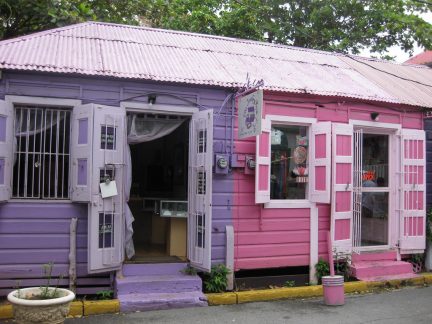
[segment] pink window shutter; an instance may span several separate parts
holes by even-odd
[[[352,125],[346,124],[333,123],[332,128],[332,183],[331,206],[331,230],[333,245],[337,252],[350,253],[352,250],[352,240],[353,196],[353,129]]]
[[[425,132],[421,130],[402,129],[401,134],[401,164],[400,177],[401,187],[399,200],[400,220],[400,248],[404,250],[421,250],[425,249],[426,211],[425,207],[426,199],[426,190],[425,175],[426,171],[425,158]]]
[[[310,201],[320,203],[330,203],[330,187],[331,181],[330,177],[331,173],[331,122],[322,122],[311,125],[311,134],[309,158],[309,175],[310,179],[309,188],[309,193]]]
[[[268,119],[262,119],[262,133],[256,137],[256,158],[255,181],[255,203],[266,203],[270,201],[270,183],[271,143],[271,121]]]

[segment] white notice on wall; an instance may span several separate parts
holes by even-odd
[[[119,193],[117,191],[116,182],[115,181],[112,181],[108,182],[104,182],[100,183],[100,186],[102,198],[106,198],[110,197],[115,196]]]

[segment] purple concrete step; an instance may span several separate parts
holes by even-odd
[[[187,263],[157,263],[153,264],[124,264],[122,269],[123,277],[129,276],[148,275],[154,275],[152,274],[161,275],[175,275],[181,273],[181,271],[187,267]]]
[[[128,276],[121,278],[116,278],[117,295],[136,293],[170,293],[183,292],[202,291],[202,282],[200,277],[196,275],[187,275],[179,273],[175,275],[152,275],[132,276]]]
[[[361,254],[353,253],[351,259],[352,263],[354,263],[364,261],[373,261],[392,260],[396,260],[397,258],[397,252],[395,251],[387,251],[379,252],[373,251],[375,252],[362,252]]]
[[[362,277],[356,277],[361,281],[366,281],[370,282],[377,281],[399,280],[401,280],[415,278],[420,277],[419,275],[412,273],[403,273],[405,274],[388,275],[382,276]]]
[[[408,262],[400,261],[384,260],[379,261],[362,261],[354,263],[351,266],[352,275],[357,278],[383,277],[384,276],[394,275],[413,274],[412,265]]]
[[[207,306],[207,301],[205,295],[201,292],[184,292],[178,293],[137,294],[119,295],[120,307],[120,311],[125,312],[144,311],[177,308],[182,308]]]

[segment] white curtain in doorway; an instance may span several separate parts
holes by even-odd
[[[156,116],[152,116],[150,117],[146,115],[139,117],[135,114],[131,114],[133,115],[128,115],[127,123],[128,129],[127,139],[129,144],[137,144],[145,142],[152,141],[170,134],[179,127],[184,120],[181,117],[164,115]]]
[[[134,220],[133,215],[127,203],[129,199],[130,191],[132,183],[132,165],[130,145],[138,144],[155,140],[170,134],[178,128],[185,119],[176,116],[158,115],[149,116],[145,115],[138,117],[137,114],[132,114],[127,116],[127,140],[128,144],[126,150],[126,174],[125,195],[126,199],[125,214],[125,248],[126,254],[129,259],[134,256],[135,252],[133,241],[133,228],[132,224]]]

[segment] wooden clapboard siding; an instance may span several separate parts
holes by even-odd
[[[0,205],[0,280],[8,280],[18,278],[38,279],[42,277],[41,264],[55,260],[57,275],[68,272],[69,227],[70,219],[78,215],[77,253],[79,282],[87,278],[86,285],[80,285],[78,293],[88,293],[100,290],[98,283],[101,278],[109,279],[110,273],[96,277],[87,275],[87,211],[83,204],[59,203],[12,202]],[[56,74],[3,71],[0,81],[0,100],[6,95],[34,96],[55,98],[78,99],[84,103],[94,103],[119,107],[120,101],[136,97],[132,100],[147,103],[148,93],[157,93],[157,104],[181,107],[194,103],[199,105],[200,109],[211,109],[215,110],[214,123],[214,138],[213,147],[215,153],[230,153],[232,149],[230,140],[232,132],[231,101],[221,110],[221,105],[230,91],[207,87],[164,83],[134,81],[121,79],[77,76]],[[213,179],[213,190],[212,263],[225,263],[225,226],[231,224],[232,198],[232,175],[215,175]],[[7,292],[6,282],[0,283],[0,295]]]
[[[263,208],[262,204],[255,205],[254,200],[255,191],[254,182],[254,175],[245,174],[242,168],[238,168],[234,174],[234,195],[233,222],[235,229],[235,269],[248,269],[293,266],[308,266],[310,253],[310,209],[275,209]],[[318,122],[327,121],[342,123],[348,123],[350,119],[371,121],[370,112],[380,112],[380,122],[398,124],[405,128],[422,129],[422,115],[418,112],[396,111],[392,105],[377,105],[356,100],[343,100],[333,97],[324,97],[305,95],[290,95],[278,93],[264,92],[263,114],[278,115],[296,117],[316,118]],[[330,229],[330,217],[331,209],[329,204],[318,204],[318,257],[327,259],[327,233]],[[244,160],[244,155],[255,155],[255,136],[241,140],[235,139],[235,152],[239,161]],[[429,150],[432,152],[432,143]]]
[[[432,119],[430,118],[424,120],[424,126],[426,133],[426,205],[429,210],[432,206]]]

